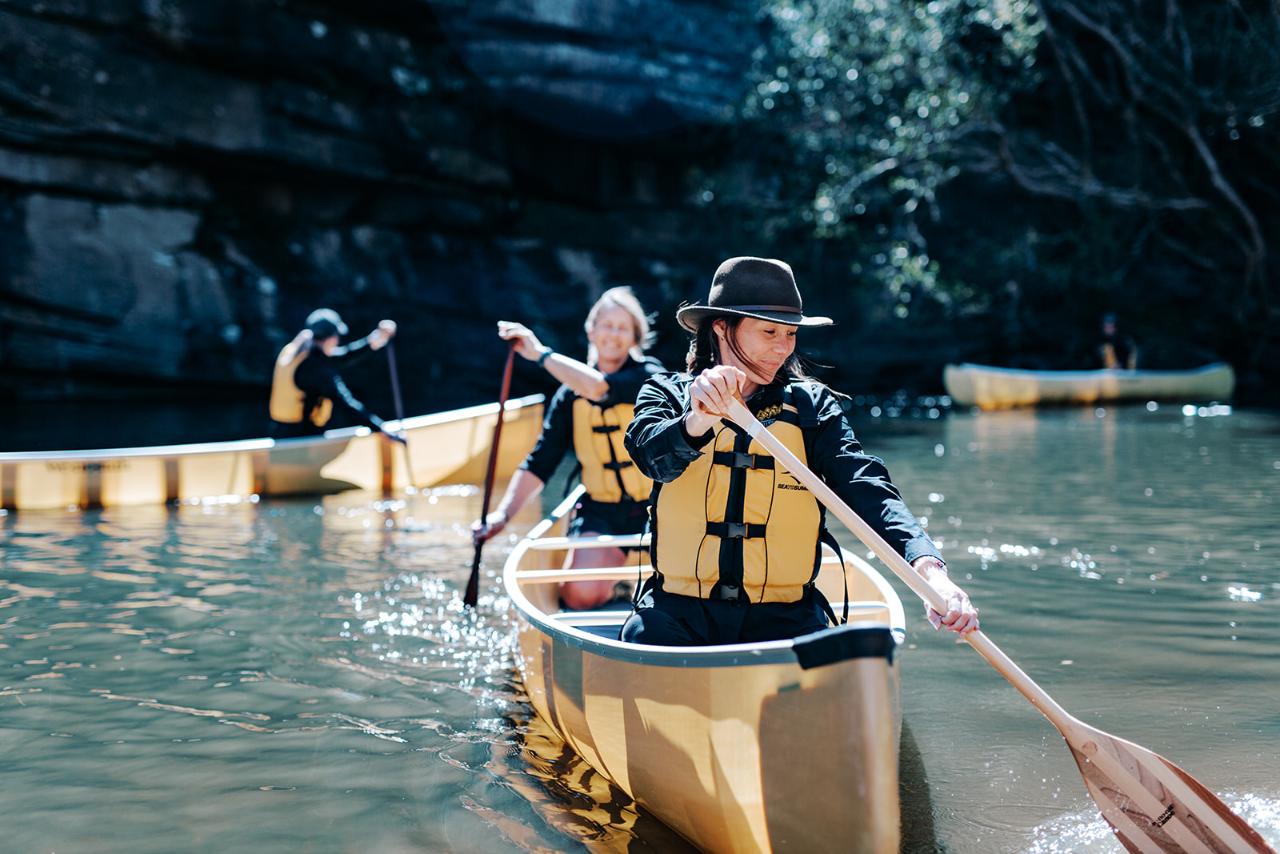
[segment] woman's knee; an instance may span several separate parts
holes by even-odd
[[[579,610],[594,608],[612,599],[614,586],[612,582],[606,581],[565,582],[560,588],[560,597],[566,606],[572,609]]]

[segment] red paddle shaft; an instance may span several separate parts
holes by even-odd
[[[480,520],[483,526],[489,513],[495,477],[500,439],[504,421],[505,407],[509,393],[516,342],[512,341],[505,362],[498,404],[498,410],[485,478]],[[471,571],[464,595],[464,606],[475,607],[478,600],[479,569],[484,541],[478,541],[475,546]]]

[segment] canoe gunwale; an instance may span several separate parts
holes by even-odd
[[[1170,377],[1190,377],[1213,373],[1230,366],[1226,362],[1216,362],[1189,369],[1136,369],[1035,370],[994,366],[967,362],[949,365],[960,370],[974,370],[986,373],[993,373],[1013,377],[1031,377],[1043,381],[1091,379],[1104,376],[1145,377],[1159,378]]]
[[[855,621],[798,638],[754,643],[679,647],[638,644],[605,638],[553,619],[541,611],[524,595],[518,578],[519,566],[530,545],[544,534],[576,504],[585,490],[580,485],[515,546],[504,567],[504,586],[508,596],[524,620],[550,638],[606,659],[654,666],[682,668],[709,668],[783,664],[804,667],[803,661],[814,667],[856,657],[885,657],[892,664],[895,649],[905,640],[905,621],[901,604],[892,588],[877,572],[870,577],[886,595],[886,606],[890,612],[890,627],[882,621]],[[829,646],[848,648],[850,654],[832,657]],[[855,634],[866,634],[866,640],[856,641],[849,638]],[[799,644],[809,644],[807,651],[798,651]]]
[[[146,446],[104,449],[64,450],[29,452],[0,452],[0,463],[76,461],[123,458],[188,456],[206,454],[261,451],[275,449],[301,448],[364,437],[372,432],[366,425],[329,430],[322,435],[282,439],[265,438],[158,446]],[[410,430],[458,421],[462,421],[497,412],[498,403],[488,403],[461,409],[410,417],[401,422],[389,421],[386,426],[391,430]],[[511,411],[543,402],[545,395],[535,394],[507,401],[505,409]]]

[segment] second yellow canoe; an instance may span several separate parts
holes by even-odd
[[[968,363],[948,366],[944,369],[944,386],[956,405],[992,410],[1041,405],[1091,404],[1106,401],[1133,400],[1223,401],[1231,398],[1235,383],[1234,372],[1229,364],[1216,363],[1189,370],[1145,370],[1037,371],[1003,368]]]

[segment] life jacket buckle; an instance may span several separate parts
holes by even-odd
[[[746,523],[738,522],[726,522],[725,527],[726,533],[722,536],[727,539],[739,539],[746,538],[748,531]]]
[[[736,601],[740,601],[740,588],[735,586],[721,584],[716,586],[715,597],[721,600]]]

